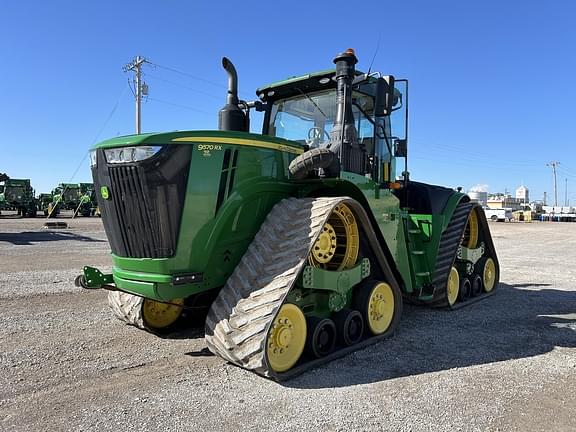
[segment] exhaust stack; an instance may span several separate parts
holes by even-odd
[[[228,74],[228,86],[226,104],[219,112],[219,130],[226,131],[237,131],[248,132],[248,123],[246,114],[239,108],[238,89],[238,79],[236,69],[230,60],[223,56],[222,61],[222,65]]]

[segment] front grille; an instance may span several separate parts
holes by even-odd
[[[95,183],[98,191],[103,186],[108,187],[110,198],[105,201],[98,192],[98,198],[104,225],[113,254],[124,257],[145,258],[165,258],[175,255],[185,195],[191,156],[191,145],[171,145],[162,150],[151,158],[137,163],[110,165],[106,164],[103,150],[98,152],[98,165],[93,171]]]

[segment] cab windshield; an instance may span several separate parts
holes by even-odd
[[[327,145],[330,140],[330,135],[336,114],[337,106],[335,89],[307,94],[303,94],[274,102],[270,115],[269,134],[273,136],[295,141],[314,147],[321,147]],[[373,118],[374,102],[373,97],[357,92],[353,92],[353,114],[358,136],[359,142],[369,146],[372,142],[374,137],[374,130],[372,122],[368,120],[367,115]]]

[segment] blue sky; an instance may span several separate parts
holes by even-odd
[[[226,78],[219,61],[223,54],[233,60],[239,72],[241,97],[252,99],[259,85],[332,66],[333,55],[350,47],[355,48],[361,69],[366,69],[381,38],[373,69],[410,80],[409,168],[413,179],[450,186],[488,185],[491,192],[512,191],[523,182],[530,190],[532,199],[541,199],[544,191],[552,196],[552,172],[546,163],[558,160],[558,200],[563,203],[566,178],[570,203],[576,203],[576,55],[576,7],[572,1],[382,1],[369,3],[292,1],[288,3],[245,1],[200,2],[196,1],[20,1],[3,3],[0,19],[0,170],[15,178],[30,177],[38,193],[51,190],[58,182],[91,180],[87,160],[83,158],[93,142],[134,132],[134,102],[122,66],[139,53],[155,64],[145,67],[145,79],[150,88],[150,98],[143,104],[143,131],[216,129],[218,110],[224,103]]]

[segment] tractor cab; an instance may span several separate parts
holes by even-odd
[[[396,179],[397,167],[396,158],[406,158],[407,116],[407,80],[396,80],[391,76],[382,76],[377,73],[365,74],[361,72],[355,72],[351,85],[350,109],[342,108],[338,95],[337,70],[328,70],[293,78],[264,86],[256,91],[265,108],[262,134],[294,141],[312,148],[333,148],[339,139],[334,132],[338,133],[337,127],[339,112],[345,112],[351,117],[344,120],[352,130],[348,135],[348,140],[338,153],[343,170],[373,179],[385,186]]]

